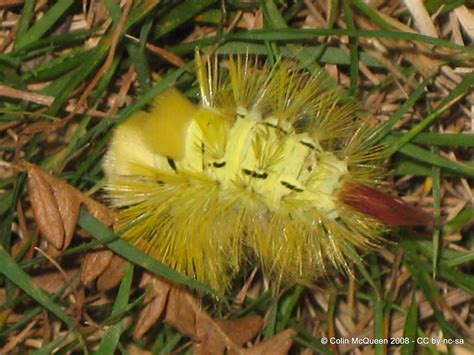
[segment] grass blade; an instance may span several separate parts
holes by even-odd
[[[127,306],[131,289],[134,268],[132,263],[128,263],[121,283],[119,289],[112,312],[112,316],[121,313]],[[99,347],[95,353],[97,355],[102,355],[113,354],[116,352],[124,322],[123,319],[111,326],[110,326],[102,340]]]
[[[35,284],[29,275],[25,273],[21,267],[7,254],[3,248],[0,248],[0,265],[2,265],[0,272],[7,278],[37,302],[52,313],[59,319],[67,325],[69,329],[75,332],[80,342],[84,345],[84,342],[73,319],[64,313],[60,306],[55,303],[48,295]]]
[[[462,95],[469,92],[470,88],[474,85],[474,74],[471,74],[464,79],[460,84],[445,97],[441,101],[434,111],[425,118],[408,132],[401,137],[396,141],[392,143],[387,151],[388,156],[397,152],[404,145],[409,142],[418,134],[426,128],[440,116],[444,112]]]
[[[403,342],[401,346],[401,355],[409,355],[414,353],[415,342],[416,338],[417,331],[418,311],[418,305],[416,300],[415,293],[413,293],[411,304],[406,317],[405,324],[403,332],[403,338],[407,338],[410,340],[407,342]]]
[[[66,12],[74,3],[74,0],[59,0],[45,13],[43,17],[36,22],[19,40],[16,44],[16,49],[20,50],[27,45],[36,41],[40,39],[45,33],[49,31],[52,27]]]

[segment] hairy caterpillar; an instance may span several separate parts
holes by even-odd
[[[380,184],[379,160],[382,150],[370,144],[370,138],[374,131],[359,114],[356,103],[339,103],[341,96],[337,88],[325,89],[321,75],[311,76],[283,61],[273,66],[268,64],[258,65],[258,59],[246,57],[229,58],[225,63],[228,69],[219,68],[219,61],[196,60],[201,99],[200,104],[194,104],[175,89],[170,89],[156,98],[148,112],[138,112],[117,128],[104,163],[108,193],[114,206],[120,209],[120,224],[130,227],[123,236],[130,242],[169,266],[220,291],[228,289],[233,277],[245,263],[251,260],[258,261],[265,273],[278,281],[304,282],[325,273],[328,266],[348,270],[347,260],[354,256],[353,247],[365,249],[374,245],[389,225],[426,223],[427,215],[374,188]]]

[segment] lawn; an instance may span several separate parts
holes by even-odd
[[[468,354],[474,352],[474,230],[473,181],[474,173],[474,10],[469,1],[300,0],[222,1],[211,0],[73,1],[6,0],[0,7],[0,353],[195,354],[388,354]],[[348,271],[331,269],[306,283],[279,282],[254,259],[245,259],[230,286],[219,291],[188,273],[188,277],[119,237],[131,227],[120,225],[107,193],[104,159],[116,128],[140,110],[149,111],[152,100],[174,86],[195,104],[203,97],[198,82],[197,56],[219,57],[223,67],[228,68],[228,58],[253,58],[272,67],[284,62],[311,76],[322,76],[324,85],[336,89],[340,106],[353,101],[376,133],[372,136],[379,166],[383,166],[383,186],[389,193],[430,216],[431,225],[388,227],[378,244],[349,255]],[[199,231],[206,218],[197,218],[193,228]]]

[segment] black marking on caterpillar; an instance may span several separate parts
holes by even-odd
[[[167,161],[170,167],[176,172],[177,172],[177,167],[173,159],[169,157],[167,157]]]
[[[275,125],[271,123],[265,122],[264,124],[268,126],[276,129],[280,131],[285,134],[289,133],[284,129],[281,127],[277,125]]]
[[[317,150],[317,148],[312,144],[308,142],[303,141],[299,141],[299,143],[313,150]]]
[[[293,191],[298,192],[302,192],[305,190],[300,188],[299,188],[285,181],[280,181],[281,185],[282,185],[287,188]]]
[[[222,162],[213,162],[212,165],[216,168],[221,168],[225,166],[226,164],[226,162],[224,161]]]
[[[256,178],[262,179],[266,179],[268,176],[269,175],[265,172],[263,173],[258,173],[258,172],[247,169],[242,169],[243,173],[246,175]]]

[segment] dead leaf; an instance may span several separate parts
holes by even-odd
[[[81,204],[84,204],[89,211],[105,225],[110,226],[115,222],[115,215],[112,210],[87,196],[68,184],[63,180],[49,174],[35,165],[25,161],[18,163],[18,168],[27,172],[28,176],[28,190],[34,216],[39,229],[41,233],[56,250],[63,250],[68,247],[73,237],[79,214]]]
[[[64,250],[68,247],[72,240],[77,222],[79,214],[80,208],[80,202],[68,187],[62,184],[60,185],[52,185],[53,194],[57,202],[59,213],[61,217],[64,229],[64,240],[62,248]]]
[[[174,327],[184,335],[198,342],[195,325],[196,323],[196,311],[199,307],[197,300],[184,290],[173,286],[170,291],[168,298],[167,310],[166,311],[165,322]]]
[[[200,305],[198,299],[185,290],[173,287],[169,294],[165,322],[171,325],[190,338],[195,342],[192,353],[201,355],[206,354],[223,354],[227,351],[238,353],[243,350],[242,346],[256,336],[260,331],[263,325],[263,319],[258,316],[250,316],[234,320],[214,320]]]
[[[113,255],[113,257],[110,263],[106,269],[99,278],[97,284],[97,288],[101,291],[107,291],[113,288],[119,284],[123,276],[125,269],[126,261],[121,257],[117,255]]]
[[[224,354],[226,349],[233,351],[239,351],[240,346],[234,342],[232,340],[216,323],[207,313],[203,312],[196,313],[196,331],[199,342],[193,346],[193,354],[197,355],[212,354]]]
[[[139,285],[140,288],[147,288],[147,290],[143,303],[145,305],[149,303],[161,293],[161,287],[171,286],[169,282],[164,279],[160,278],[153,274],[145,271],[142,275]],[[160,284],[163,283],[163,285]]]
[[[258,270],[258,268],[254,268],[254,269],[241,289],[238,293],[235,299],[234,304],[234,309],[237,309],[241,307],[245,300],[247,296],[247,294],[252,283]]]
[[[200,343],[195,345],[193,348],[195,354],[224,354],[226,350],[237,353],[242,350],[242,346],[256,336],[260,331],[263,325],[263,319],[259,316],[248,316],[240,319],[230,320],[213,320],[207,313],[201,312],[197,314],[196,330]]]
[[[61,250],[56,248],[50,243],[48,243],[47,247],[46,245],[45,253],[52,258],[55,258],[59,256],[62,252]]]
[[[65,275],[56,269],[48,269],[46,270],[42,270],[41,274],[32,277],[33,281],[37,286],[51,294],[59,292],[66,284],[68,282],[73,279],[74,275],[78,276],[77,275],[78,269],[72,269],[65,271]],[[78,278],[76,277],[73,282],[73,284],[69,285],[70,289],[75,288],[78,282]]]
[[[112,251],[106,250],[96,250],[98,251],[93,251],[87,254],[82,264],[81,271],[81,280],[85,285],[91,282],[101,275],[104,272],[111,262],[114,255]]]
[[[261,330],[263,326],[263,317],[256,315],[251,315],[239,319],[229,320],[220,320],[216,321],[217,326],[231,338],[237,345],[243,346],[247,342],[254,338]]]
[[[133,336],[134,339],[139,339],[155,324],[162,314],[165,308],[171,286],[170,283],[160,278],[149,273],[144,273],[140,285],[142,287],[147,287],[147,293],[144,299],[145,307],[140,312]]]
[[[81,202],[85,205],[88,210],[93,216],[101,221],[104,225],[109,226],[113,225],[115,221],[115,213],[111,209],[104,205],[86,196],[81,194],[83,196]]]
[[[41,233],[56,249],[60,249],[63,245],[65,232],[57,203],[50,185],[41,172],[37,167],[32,165],[28,169],[28,190],[34,216],[38,227]]]
[[[241,354],[250,355],[286,355],[289,351],[293,343],[293,338],[295,334],[296,336],[296,331],[292,329],[287,329],[278,333],[271,338],[260,343],[250,348],[242,350]]]

